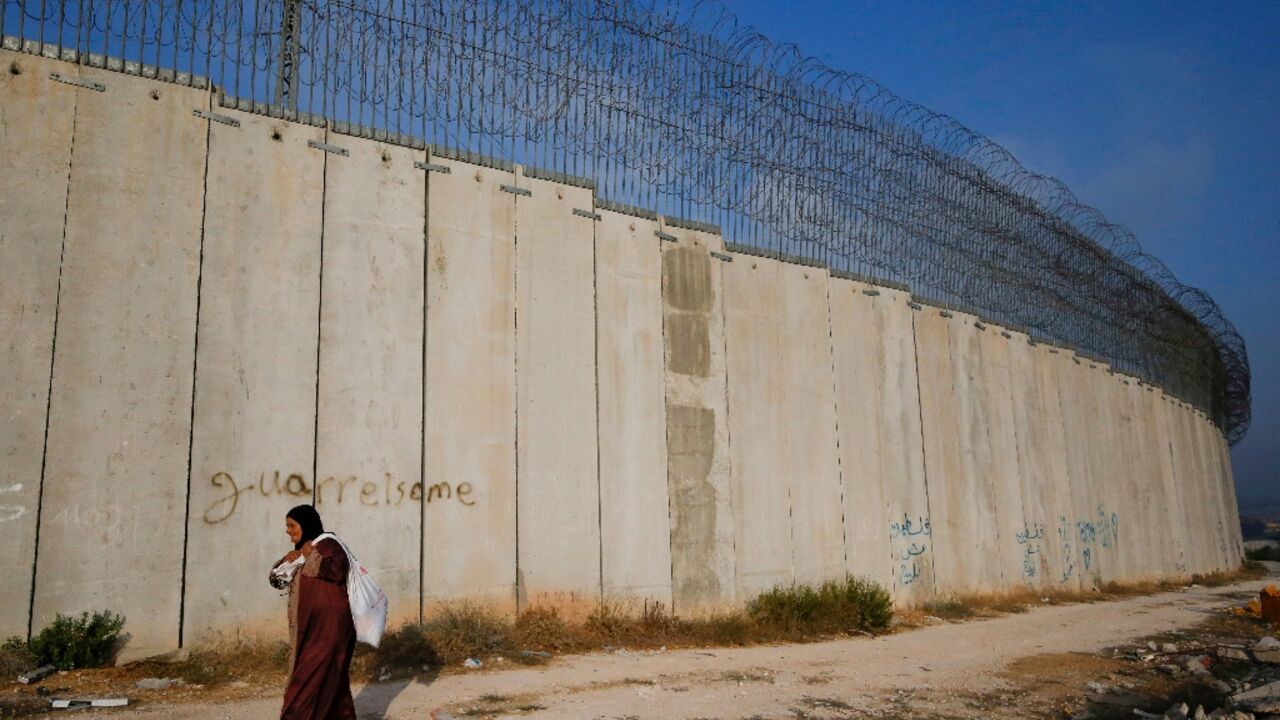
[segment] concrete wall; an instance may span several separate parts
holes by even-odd
[[[673,608],[682,613],[709,610],[732,603],[737,597],[735,518],[731,475],[726,370],[725,286],[722,275],[722,262],[709,253],[723,251],[723,242],[713,235],[660,224],[655,231],[676,239],[661,241],[665,403]]]
[[[222,109],[241,126],[205,121],[210,147],[200,285],[187,537],[189,566],[201,570],[187,573],[184,636],[197,637],[217,629],[284,635],[278,624],[279,596],[258,573],[246,573],[244,568],[270,566],[290,549],[282,518],[291,506],[312,501],[316,402],[316,364],[319,321],[325,153],[308,147],[308,141],[324,141],[325,130]]]
[[[47,414],[73,126],[77,93],[72,85],[49,82],[50,73],[56,71],[76,75],[78,68],[42,58],[6,55],[0,83],[0,153],[7,168],[0,176],[0,326],[3,330],[0,348],[0,419],[0,522],[0,576],[7,578],[0,589],[0,635],[25,634],[30,606]]]
[[[668,464],[665,407],[662,281],[662,259],[656,221],[602,210],[596,226],[596,292],[598,412],[602,593],[607,600],[656,601],[669,608],[672,600],[670,499],[666,480]]]
[[[886,585],[903,606],[946,595],[1020,587],[1083,589],[1099,582],[1206,572],[1235,566],[1241,557],[1229,463],[1221,433],[1189,406],[1083,357],[963,313],[915,302],[908,292],[835,276],[821,268],[726,250],[722,237],[642,212],[600,211],[590,189],[214,106],[201,91],[4,52],[21,70],[0,77],[0,151],[19,168],[0,179],[0,368],[9,381],[0,395],[0,536],[6,547],[0,617],[4,633],[38,630],[56,613],[109,608],[129,617],[129,658],[224,634],[284,636],[282,599],[263,580],[267,567],[288,549],[282,517],[291,505],[313,501],[389,592],[396,620],[414,620],[453,600],[476,600],[506,613],[545,604],[581,615],[602,598],[696,613],[744,602],[774,585],[864,576]],[[100,81],[106,92],[51,81],[50,71]]]
[[[568,614],[584,614],[598,603],[601,589],[599,476],[598,472],[594,258],[595,247],[593,222],[571,211],[593,206],[591,190],[521,177],[520,184],[532,193],[516,199],[517,471],[517,561],[521,608],[544,605],[563,608]]]
[[[388,612],[392,619],[417,619],[420,608],[422,509],[411,493],[422,478],[424,290],[426,173],[414,167],[426,154],[365,139],[330,134],[328,142],[348,150],[349,156],[324,153],[324,223],[321,259],[319,355],[316,415],[315,502],[325,521],[341,529],[360,560],[394,601]]]
[[[181,609],[195,333],[207,133],[207,124],[192,115],[192,108],[208,108],[208,94],[82,66],[79,77],[106,85],[105,92],[77,87],[56,328],[33,605],[33,625],[43,628],[56,614],[108,607],[132,620],[127,657],[175,646]]]

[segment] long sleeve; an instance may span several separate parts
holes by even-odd
[[[280,590],[287,588],[289,584],[288,580],[278,575],[273,572],[285,562],[285,557],[283,557],[273,565],[268,575],[268,583],[274,588]]]
[[[339,585],[345,586],[349,567],[349,563],[345,552],[337,542],[326,539],[313,546],[306,556],[306,560],[300,572],[303,576],[315,578]]]

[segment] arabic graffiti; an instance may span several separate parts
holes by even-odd
[[[1063,567],[1060,576],[1060,582],[1065,583],[1073,577],[1075,572],[1074,553],[1071,543],[1071,536],[1070,527],[1065,516],[1059,514],[1059,526],[1057,530],[1060,542]]]
[[[1036,556],[1041,552],[1041,541],[1045,536],[1045,526],[1038,522],[1029,527],[1024,523],[1023,530],[1015,534],[1015,541],[1023,547],[1023,567],[1024,579],[1033,580],[1037,575],[1038,560]]]
[[[931,536],[931,526],[929,518],[920,515],[913,519],[908,514],[903,513],[901,520],[890,523],[890,540],[897,566],[897,582],[904,586],[911,585],[921,577],[923,572],[921,564],[928,561],[921,557],[929,551],[929,542],[924,539]]]
[[[1119,527],[1118,514],[1114,512],[1108,513],[1103,505],[1099,505],[1096,510],[1096,519],[1077,521],[1076,526],[1077,535],[1081,548],[1081,559],[1084,571],[1093,571],[1100,559],[1097,545],[1104,549],[1111,549],[1117,545],[1119,538]]]

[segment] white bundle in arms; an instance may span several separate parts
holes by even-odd
[[[332,539],[340,545],[347,556],[349,564],[347,584],[348,597],[357,639],[374,647],[378,646],[385,629],[388,606],[388,600],[385,594],[354,555],[348,546],[331,533],[324,533],[316,538],[316,543],[321,539]]]

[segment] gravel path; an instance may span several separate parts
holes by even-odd
[[[447,675],[430,682],[395,682],[372,684],[356,691],[360,719],[424,720],[435,707],[456,717],[731,719],[760,718],[933,717],[937,718],[1035,717],[1028,707],[1018,708],[1021,689],[1002,671],[1015,659],[1059,653],[1092,653],[1132,638],[1191,626],[1239,599],[1242,592],[1255,593],[1268,581],[1253,581],[1220,588],[1195,588],[1111,602],[1043,607],[1024,613],[985,620],[937,625],[877,638],[856,638],[811,644],[725,649],[599,654],[565,657],[543,667]],[[277,716],[280,701],[273,697],[221,705],[143,705],[123,711],[76,714],[83,718],[170,718],[256,720]]]

